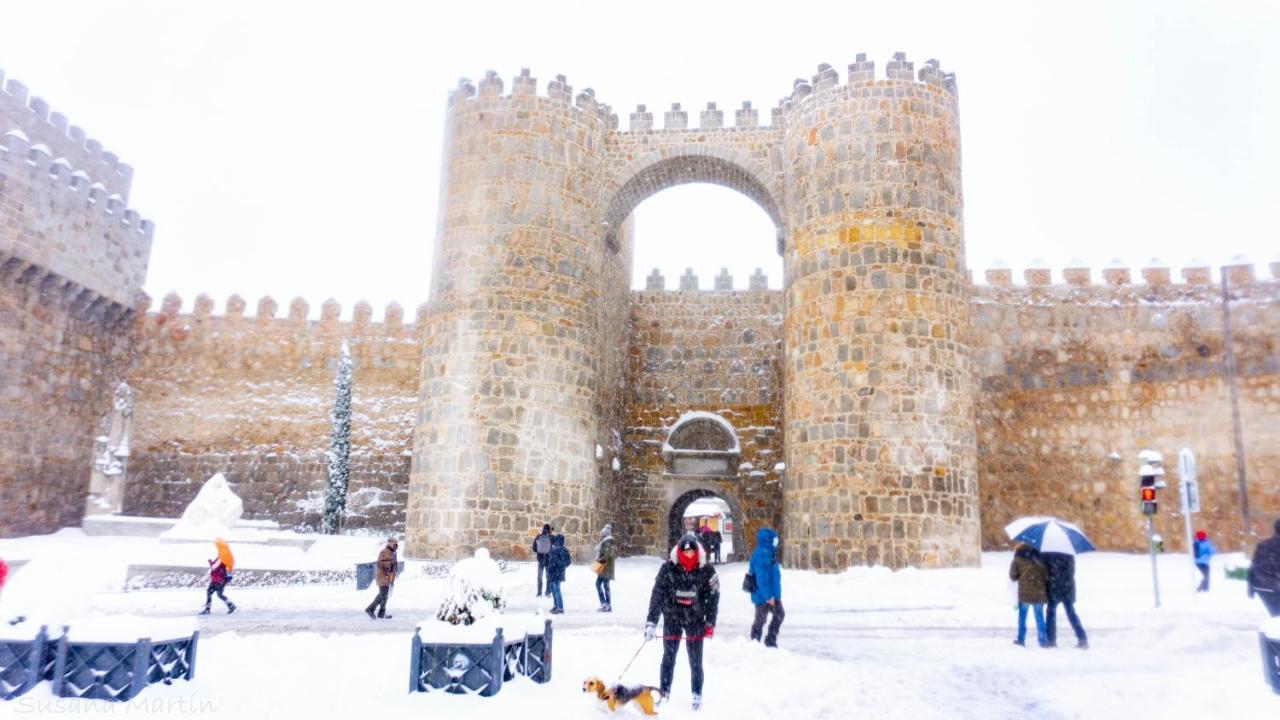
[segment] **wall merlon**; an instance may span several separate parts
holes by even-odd
[[[1108,267],[1103,269],[1102,274],[1105,283],[1112,286],[1131,285],[1131,271],[1119,258],[1115,258]]]
[[[768,290],[768,278],[763,272],[762,268],[756,268],[755,273],[749,277],[749,289],[753,291],[764,291]]]
[[[1228,282],[1233,285],[1242,285],[1253,284],[1256,280],[1253,264],[1247,258],[1237,255],[1227,264],[1222,267],[1222,272]]]
[[[430,314],[430,307],[428,303],[424,302],[417,306],[415,314],[415,326],[422,327],[426,325]]]
[[[735,127],[746,128],[754,128],[759,126],[759,115],[758,110],[754,109],[750,101],[744,101],[741,108],[735,111]]]
[[[635,112],[631,113],[629,127],[631,132],[646,132],[652,130],[653,126],[653,114],[648,112],[645,104],[638,104]]]
[[[384,313],[384,322],[388,327],[397,328],[403,324],[404,309],[397,301],[392,301],[385,306]]]
[[[243,318],[247,304],[243,297],[238,294],[233,294],[226,300],[224,315],[229,318]]]
[[[650,274],[646,278],[646,285],[644,289],[654,291],[661,291],[665,290],[665,277],[660,273],[659,269],[654,268]]]
[[[987,269],[984,274],[985,280],[988,285],[997,286],[1011,286],[1013,283],[1013,277],[1012,270],[997,260],[991,268]]]
[[[687,268],[685,274],[680,277],[679,282],[679,289],[682,291],[694,291],[698,290],[698,278],[693,272],[691,268]]]
[[[719,273],[714,280],[714,289],[717,291],[732,291],[734,288],[733,278],[726,268],[722,267]]]
[[[1073,286],[1087,286],[1091,284],[1091,269],[1082,261],[1074,257],[1068,266],[1063,271],[1063,277],[1066,284]]]
[[[296,323],[305,323],[309,312],[309,305],[306,300],[300,297],[295,297],[289,305],[288,319]]]
[[[1052,284],[1051,271],[1043,262],[1036,260],[1023,273],[1024,280],[1028,286],[1047,286]]]
[[[367,325],[372,321],[373,309],[371,304],[363,299],[354,304],[352,317],[353,323],[357,326]]]
[[[823,63],[818,66],[818,70],[812,79],[812,84],[814,92],[819,93],[833,89],[839,85],[839,77],[838,72],[829,64]]]
[[[29,92],[27,87],[23,84],[13,79],[9,79],[4,86],[4,92],[11,97],[14,103],[19,105],[26,106]]]
[[[664,112],[664,129],[669,130],[683,130],[687,129],[688,123],[688,113],[681,108],[681,103],[672,103],[670,110]]]
[[[906,59],[906,54],[903,52],[895,52],[891,61],[886,66],[887,79],[892,80],[915,81],[914,68],[914,64]]]
[[[159,311],[161,315],[167,316],[171,318],[175,317],[180,313],[183,303],[182,297],[173,290],[165,295],[162,299]]]
[[[572,99],[572,86],[568,84],[566,76],[561,74],[556,76],[548,85],[548,95],[551,99],[566,103],[570,103]]]
[[[321,306],[320,320],[322,324],[333,324],[339,321],[341,314],[341,305],[334,299],[330,298],[323,302]]]
[[[503,93],[504,83],[495,70],[487,70],[478,85],[478,95],[481,97],[488,97],[501,96]]]
[[[1164,263],[1157,258],[1153,258],[1140,272],[1145,283],[1152,286],[1163,286],[1171,284],[1171,271],[1167,264]]]
[[[922,82],[933,85],[941,86],[943,80],[938,59],[929,59],[922,68],[918,71],[918,79]]]
[[[797,104],[814,92],[812,86],[808,81],[803,78],[796,78],[793,82],[793,86],[791,94],[787,101],[793,105]]]
[[[214,302],[213,300],[207,293],[199,293],[195,299],[192,314],[196,317],[209,317],[212,313]]]
[[[522,68],[519,75],[513,79],[512,88],[512,96],[529,96],[536,95],[537,91],[537,87],[536,78],[532,77],[529,68]]]
[[[596,114],[599,110],[599,106],[596,100],[593,88],[584,88],[577,96],[575,100],[575,106],[584,111],[589,113]]]
[[[857,53],[855,62],[848,65],[848,81],[850,84],[874,82],[875,78],[875,65],[874,61],[868,61],[865,53]]]
[[[275,319],[278,308],[278,304],[271,296],[267,295],[260,298],[257,304],[256,313],[256,318],[262,320]]]
[[[705,110],[702,111],[700,117],[700,128],[705,129],[717,129],[724,126],[724,115],[723,111],[719,110],[715,102],[708,102]]]
[[[474,85],[470,79],[464,77],[459,79],[457,86],[448,96],[448,104],[452,105],[455,103],[475,96],[476,90]]]

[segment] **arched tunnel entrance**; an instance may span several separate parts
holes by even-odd
[[[702,487],[685,491],[676,498],[668,512],[668,529],[665,549],[666,553],[676,544],[681,536],[688,532],[696,532],[705,524],[711,531],[719,534],[716,538],[719,542],[719,561],[729,562],[742,557],[742,553],[746,552],[746,540],[742,535],[746,527],[745,519],[734,500],[726,493],[714,489]]]

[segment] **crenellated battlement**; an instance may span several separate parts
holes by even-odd
[[[54,158],[63,159],[87,174],[93,182],[100,182],[110,194],[119,194],[125,203],[130,192],[133,170],[131,166],[120,161],[116,154],[105,150],[101,142],[88,136],[84,129],[70,123],[64,114],[51,110],[49,103],[37,96],[31,96],[25,85],[11,78],[6,81],[4,70],[0,69],[0,132],[18,129],[24,132],[33,146],[41,146]]]
[[[315,326],[322,329],[342,327],[359,333],[363,328],[377,326],[380,332],[397,333],[402,329],[416,333],[426,324],[428,313],[428,304],[424,302],[417,306],[413,323],[406,325],[403,306],[394,300],[386,305],[380,320],[374,322],[372,304],[361,300],[353,306],[351,317],[342,320],[342,305],[330,298],[320,304],[320,316],[317,321],[309,318],[311,303],[298,296],[289,302],[286,314],[282,317],[278,315],[280,304],[269,294],[258,299],[253,316],[247,319],[262,323],[277,322],[305,326]],[[221,313],[214,313],[215,302],[209,294],[201,293],[195,297],[188,312],[182,311],[186,301],[174,291],[161,298],[158,308],[147,313],[150,323],[163,325],[181,319],[199,319],[214,318],[230,320],[246,320],[247,301],[239,294],[231,294],[223,304]],[[371,329],[370,334],[378,334]]]
[[[666,279],[656,267],[646,278],[646,283],[643,292],[661,292],[665,291],[682,292],[769,292],[768,278],[759,267],[748,279],[748,287],[735,289],[733,277],[726,268],[721,268],[720,273],[715,277],[712,288],[700,288],[699,279],[689,267],[679,279],[677,286],[673,288],[666,287]]]
[[[1117,257],[1097,274],[1082,261],[1075,260],[1056,272],[1042,262],[1034,261],[1021,272],[1022,285],[1014,285],[1015,271],[998,260],[982,274],[983,284],[975,283],[973,270],[969,271],[970,282],[975,284],[975,290],[1006,288],[1029,290],[1048,287],[1133,289],[1196,288],[1215,286],[1218,282],[1210,265],[1197,262],[1180,269],[1176,279],[1168,264],[1154,258],[1134,274],[1134,270]],[[1225,273],[1230,286],[1246,286],[1280,281],[1280,257],[1269,263],[1270,280],[1258,278],[1252,261],[1237,255],[1231,262],[1221,267],[1220,272]],[[1055,275],[1061,281],[1055,283]]]
[[[706,101],[704,109],[697,112],[697,127],[690,126],[690,113],[681,102],[673,102],[662,113],[662,127],[654,126],[654,113],[647,104],[640,104],[628,115],[629,123],[626,130],[620,130],[618,116],[609,105],[598,101],[592,88],[587,88],[575,95],[565,75],[556,75],[546,86],[544,97],[562,103],[603,122],[608,129],[631,133],[664,132],[683,132],[693,130],[753,130],[761,128],[759,110],[746,100],[733,112],[732,125],[726,124],[726,114],[715,101]],[[886,65],[884,77],[876,79],[875,62],[866,60],[866,53],[859,53],[848,67],[847,82],[841,83],[840,73],[829,64],[819,64],[817,73],[808,79],[797,78],[789,95],[780,99],[770,115],[772,127],[781,127],[785,112],[807,99],[842,89],[863,88],[881,83],[898,83],[909,82],[938,88],[954,98],[957,92],[954,73],[944,73],[938,60],[930,59],[917,71],[904,54],[898,51]],[[449,95],[450,106],[475,98],[505,98],[538,96],[537,80],[526,67],[512,80],[510,93],[506,93],[504,81],[496,71],[488,70],[478,84],[464,77]]]
[[[135,209],[126,207],[126,196],[114,191],[83,168],[77,168],[64,156],[55,156],[49,145],[41,142],[33,143],[26,131],[12,127],[0,135],[0,167],[25,168],[39,178],[47,181],[47,187],[56,192],[77,194],[83,199],[85,212],[117,218],[122,227],[140,234],[149,242],[154,234],[154,224],[151,220],[143,219]]]

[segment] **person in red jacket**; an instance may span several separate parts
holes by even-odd
[[[227,614],[235,612],[237,606],[225,596],[224,589],[229,580],[229,575],[225,566],[220,558],[207,560],[211,567],[209,584],[206,590],[206,602],[200,615],[209,615],[211,610],[212,595],[216,594],[227,606]]]

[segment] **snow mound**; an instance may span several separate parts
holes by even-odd
[[[191,503],[185,509],[181,518],[175,526],[162,534],[161,538],[197,538],[210,539],[231,534],[231,530],[240,519],[243,513],[243,502],[230,488],[225,476],[218,472],[206,481]]]
[[[1280,617],[1274,617],[1265,622],[1261,627],[1260,630],[1269,640],[1273,641],[1280,642]]]

